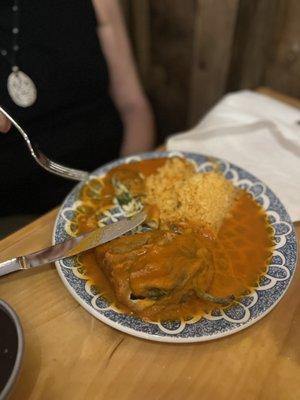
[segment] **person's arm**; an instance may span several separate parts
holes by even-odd
[[[108,65],[110,76],[110,89],[112,98],[121,116],[124,127],[124,139],[121,151],[121,155],[126,155],[138,152],[150,150],[154,144],[155,130],[152,112],[138,78],[125,26],[119,6],[118,0],[93,0],[94,7],[98,22],[98,36]]]
[[[9,120],[0,112],[0,132],[5,133],[6,133],[10,130],[11,126],[11,124]]]

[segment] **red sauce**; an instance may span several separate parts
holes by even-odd
[[[242,191],[230,215],[223,222],[216,240],[211,241],[209,245],[213,256],[213,275],[209,287],[209,293],[214,296],[224,297],[232,294],[237,298],[252,290],[257,283],[260,277],[266,270],[271,257],[274,243],[273,238],[273,231],[267,220],[265,212],[248,193]],[[126,312],[135,314],[147,320],[188,319],[221,306],[214,303],[201,299],[196,296],[190,296],[187,301],[175,301],[167,305],[158,301],[155,305],[139,311],[134,311],[120,302],[101,265],[101,257],[96,260],[95,251],[88,251],[80,257],[89,278],[104,296],[117,306]],[[95,181],[88,183],[81,193],[81,199],[86,206],[77,215],[75,222],[78,226],[79,233],[97,227],[97,213],[102,209],[111,205],[114,194],[108,176],[104,180],[104,187],[102,191],[106,197],[101,199],[100,190],[97,198],[97,187],[101,185]],[[145,175],[149,175],[165,162],[164,158],[156,160],[149,160],[118,167],[119,170],[125,168],[141,172]],[[180,260],[178,256],[179,246],[190,246],[201,237],[193,239],[193,235],[182,236],[180,245],[177,239],[174,243],[174,248],[170,248],[161,254],[166,260]],[[104,248],[109,250],[109,242]]]

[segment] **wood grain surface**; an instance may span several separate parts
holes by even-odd
[[[63,285],[52,264],[35,270],[16,273],[0,279],[0,297],[6,301],[17,311],[23,326],[25,337],[25,352],[21,373],[11,398],[15,400],[37,399],[48,400],[119,399],[123,400],[158,399],[192,399],[295,400],[300,398],[300,268],[299,260],[295,276],[287,293],[271,313],[254,325],[229,337],[205,343],[176,345],[151,342],[135,338],[110,328],[87,313],[71,296]],[[50,245],[54,222],[58,210],[54,210],[0,242],[0,261]],[[297,236],[300,237],[300,223],[296,223]]]
[[[236,22],[239,6],[239,0],[225,0],[221,1],[215,0],[208,1],[204,0],[197,0],[195,9],[194,22],[193,53],[192,53],[190,89],[189,100],[188,120],[189,126],[195,125],[199,120],[222,96],[225,92],[230,66],[232,47]]]
[[[190,129],[225,93],[243,89],[252,89],[258,86],[267,86],[300,99],[300,0],[121,0],[139,72],[155,113],[159,135],[158,143],[162,143],[168,134]]]

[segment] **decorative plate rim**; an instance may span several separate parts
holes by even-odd
[[[80,305],[87,311],[99,320],[113,328],[133,336],[148,340],[172,343],[189,343],[209,341],[221,338],[238,332],[249,327],[264,317],[273,310],[285,294],[289,287],[294,275],[297,263],[297,245],[295,229],[292,221],[284,206],[271,189],[258,178],[242,168],[237,166],[226,160],[197,153],[181,151],[165,151],[163,152],[156,151],[152,152],[142,153],[128,157],[120,158],[112,161],[98,168],[92,172],[90,176],[100,176],[115,166],[139,159],[139,160],[155,158],[169,157],[177,155],[189,158],[193,157],[208,160],[216,160],[221,163],[227,164],[236,171],[241,171],[269,190],[279,204],[285,212],[288,220],[283,222],[289,224],[291,229],[288,234],[292,234],[292,239],[295,243],[295,260],[291,267],[290,275],[284,280],[288,280],[287,284],[282,290],[281,294],[263,312],[243,323],[220,332],[215,332],[210,335],[190,336],[187,337],[177,336],[176,332],[163,335],[144,332],[131,327],[126,326],[117,321],[111,319],[98,311],[92,304],[88,304],[75,290],[73,286],[68,281],[63,271],[66,266],[62,265],[62,260],[55,262],[56,268],[61,279],[69,292]],[[79,182],[68,194],[62,203],[58,212],[53,230],[52,239],[53,244],[57,242],[58,227],[59,221],[69,199],[86,182]],[[142,321],[143,325],[153,325],[158,323]],[[202,318],[191,324],[201,323]],[[258,300],[253,303],[248,307],[254,306]],[[222,316],[215,320],[222,320]],[[125,315],[119,311],[120,316]],[[202,163],[197,165],[202,167]],[[253,291],[257,293],[259,289]],[[276,282],[271,288],[278,283]],[[275,222],[280,222],[281,220]]]

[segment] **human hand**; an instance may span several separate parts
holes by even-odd
[[[11,126],[11,124],[9,120],[0,112],[0,132],[5,133],[6,133],[10,130]]]

